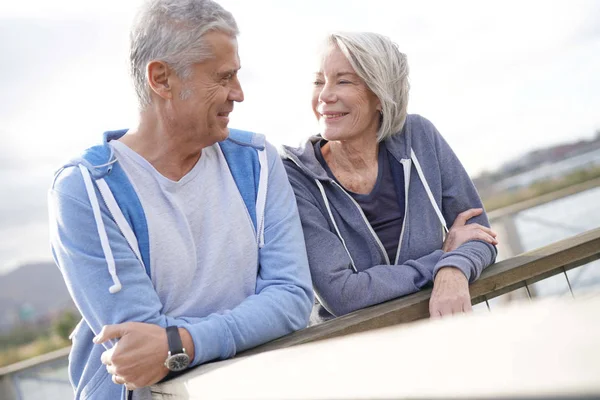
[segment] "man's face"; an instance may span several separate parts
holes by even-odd
[[[219,32],[211,32],[203,36],[206,42],[211,48],[213,56],[205,61],[192,66],[190,77],[182,81],[177,81],[177,87],[173,89],[175,97],[171,103],[172,109],[170,113],[172,125],[177,126],[176,133],[186,136],[178,138],[193,143],[197,142],[207,146],[228,138],[228,129],[229,115],[233,110],[234,102],[241,102],[244,98],[240,83],[237,76],[240,64],[237,48],[237,40],[229,35]]]

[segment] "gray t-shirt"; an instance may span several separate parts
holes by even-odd
[[[144,210],[148,227],[152,283],[163,305],[162,313],[175,317],[202,317],[234,308],[255,292],[258,269],[258,247],[252,221],[218,144],[203,149],[200,159],[190,172],[176,182],[161,175],[148,161],[119,141],[110,141],[117,159],[132,183]],[[145,400],[151,398],[149,387],[135,391],[134,400]]]
[[[383,142],[379,144],[378,161],[378,175],[375,185],[369,194],[358,194],[344,188],[358,203],[370,224],[382,243],[389,258],[391,264],[394,264],[398,247],[404,214],[403,199],[398,199],[398,192],[392,176],[388,152]],[[323,140],[314,144],[316,157],[322,165],[330,177],[334,179],[343,187],[334,175],[325,161],[320,148],[327,142]]]

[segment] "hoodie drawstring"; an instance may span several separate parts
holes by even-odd
[[[434,209],[439,220],[443,228],[444,233],[448,233],[447,225],[442,213],[435,200],[431,190],[426,180],[419,162],[412,148],[411,149],[411,158],[416,169],[419,177],[425,189],[431,204]],[[356,272],[358,272],[353,260],[333,216],[324,188],[319,179],[314,179],[320,191],[330,218],[338,237],[342,243],[351,261],[352,268]],[[411,176],[408,172],[406,176]],[[406,203],[409,199],[405,199]]]
[[[358,272],[354,262],[345,242],[345,241],[341,234],[333,216],[324,188],[320,181],[318,179],[314,179],[320,191],[330,218],[333,224],[339,239],[340,239],[350,259],[352,268],[353,268],[354,272]]]
[[[101,244],[113,283],[109,290],[111,294],[117,293],[122,289],[122,285],[117,275],[114,257],[109,242],[105,226],[103,222],[99,204],[91,177],[87,168],[79,163],[79,169],[81,170],[89,200],[91,204]],[[136,236],[124,216],[113,194],[105,180],[102,178],[96,180],[96,183],[104,202],[118,227],[141,264],[144,266]],[[266,149],[258,151],[260,167],[259,184],[256,205],[257,229],[257,240],[259,248],[264,247],[264,219],[267,194],[269,169]],[[116,158],[113,161],[94,168],[104,167],[116,162]]]
[[[441,211],[436,202],[434,198],[431,190],[425,178],[424,174],[422,170],[419,162],[412,148],[411,149],[411,158],[416,169],[419,177],[425,189],[431,204],[433,207],[437,215],[439,220],[443,227],[445,233],[447,234],[448,230],[446,222]]]
[[[116,267],[113,254],[110,246],[106,229],[101,216],[99,204],[94,188],[90,174],[87,168],[80,164],[79,167],[82,173],[90,203],[91,203],[102,247],[108,267],[109,272],[113,281],[113,285],[109,288],[109,292],[113,294],[118,292],[122,289],[122,285],[116,273]],[[96,180],[97,185],[101,195],[114,220],[131,248],[140,262],[144,267],[144,263],[139,250],[139,246],[135,235],[127,222],[108,185],[104,179],[101,178]],[[115,162],[113,161],[102,166],[106,166]]]
[[[268,183],[268,173],[269,175],[268,162],[266,148],[258,151],[260,170],[258,190],[256,204],[256,222],[257,240],[259,249],[264,246],[264,218],[266,203]]]
[[[88,196],[90,201],[102,247],[108,267],[108,269],[113,281],[113,285],[109,288],[109,292],[112,294],[119,292],[121,290],[122,286],[117,276],[114,258],[108,239],[105,227],[102,218],[98,201],[89,171],[86,167],[80,164],[79,168],[82,174]]]

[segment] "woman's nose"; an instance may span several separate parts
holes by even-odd
[[[321,90],[319,94],[319,100],[320,102],[329,103],[333,103],[337,101],[337,96],[334,89],[332,85],[326,84],[324,84],[321,89]]]

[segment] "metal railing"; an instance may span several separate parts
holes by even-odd
[[[538,249],[520,254],[523,249],[515,223],[515,217],[525,210],[596,187],[600,184],[600,180],[595,180],[488,213],[493,225],[502,225],[513,246],[507,253],[509,258],[499,262],[485,270],[478,281],[471,284],[470,291],[473,305],[486,303],[490,300],[518,290],[526,290],[526,295],[536,295],[531,285],[560,274],[564,276],[572,295],[572,288],[567,271],[587,264],[586,268],[597,267],[592,262],[600,258],[600,227]],[[361,310],[303,330],[245,352],[241,353],[236,357],[247,356],[292,346],[410,322],[429,317],[428,304],[432,289],[426,289],[415,294]],[[29,378],[39,376],[44,379],[39,373],[46,366],[55,362],[66,363],[68,348],[63,350],[0,369],[0,391],[2,399],[27,399],[20,391],[21,378]],[[180,379],[189,380],[211,369],[213,364],[209,364],[188,372]],[[156,393],[162,393],[162,385],[153,388]]]
[[[152,387],[153,399],[195,398],[299,398],[294,385],[309,385],[300,389],[307,399],[348,398],[526,398],[563,399],[600,398],[600,382],[595,377],[600,371],[600,349],[597,344],[600,325],[595,318],[600,302],[597,296],[593,303],[532,303],[520,308],[524,311],[495,318],[504,312],[488,313],[489,317],[447,319],[432,325],[414,324],[404,330],[398,325],[427,318],[431,290],[423,290],[415,294],[367,308],[300,331],[237,355],[235,359],[203,365],[171,381]],[[473,304],[481,303],[511,291],[568,271],[600,259],[600,227],[492,265],[470,287]],[[429,347],[436,345],[435,338],[453,342],[455,347],[433,350]],[[357,382],[352,383],[352,370],[348,364],[362,370]],[[431,376],[423,387],[414,384],[423,374]],[[520,374],[513,374],[515,365],[530,365]],[[561,363],[548,362],[549,353],[559,358]],[[392,384],[409,375],[414,377],[403,384]],[[471,378],[457,386],[456,382],[467,374]],[[508,387],[501,380],[509,378],[513,380]],[[312,344],[296,351],[295,345]],[[416,350],[402,340],[408,341],[422,350]],[[557,349],[553,348],[558,341],[566,341]],[[238,384],[247,389],[243,390],[234,389]],[[449,359],[444,355],[450,352],[455,355]],[[449,364],[459,371],[447,370]],[[232,387],[222,387],[226,380]],[[449,375],[453,381],[443,382]],[[477,383],[470,379],[479,375]],[[267,375],[270,380],[260,380]]]
[[[598,228],[544,247],[500,262],[488,267],[477,281],[469,286],[473,304],[477,304],[520,288],[600,259],[600,228]],[[429,317],[428,305],[431,294],[431,288],[408,296],[354,312],[349,314],[305,329],[240,354],[249,355],[329,338],[410,322]]]

